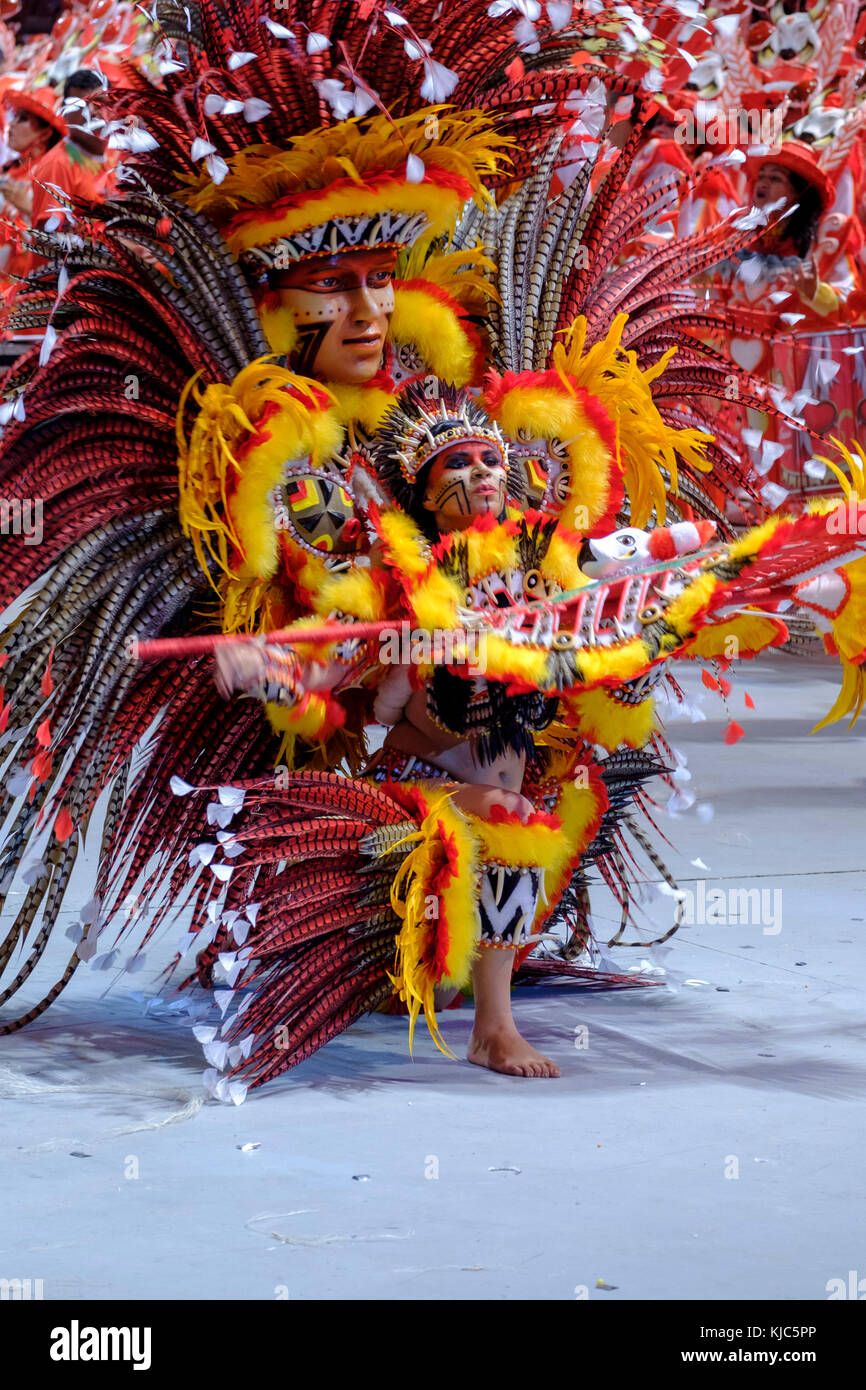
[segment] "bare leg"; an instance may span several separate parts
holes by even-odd
[[[482,947],[472,971],[475,1000],[475,1021],[467,1053],[469,1061],[509,1075],[536,1077],[560,1076],[561,1072],[556,1063],[533,1048],[516,1029],[511,1010],[510,985],[513,962],[512,951]]]
[[[475,1021],[467,1053],[470,1062],[510,1075],[536,1077],[560,1076],[561,1072],[556,1063],[533,1048],[518,1031],[512,1016],[510,986],[513,964],[513,951],[481,946],[472,968],[475,1003]],[[479,817],[489,817],[494,807],[500,806],[517,815],[525,822],[533,810],[531,803],[517,793],[487,785],[464,785],[453,794],[453,801],[461,809]]]

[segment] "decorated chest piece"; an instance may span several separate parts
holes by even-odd
[[[283,481],[274,491],[271,497],[276,529],[288,535],[303,548],[335,559],[351,556],[366,548],[366,532],[356,509],[354,499],[345,482],[337,473],[311,469],[303,464],[287,470]]]

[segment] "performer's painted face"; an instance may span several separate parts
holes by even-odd
[[[19,154],[34,157],[43,153],[47,148],[52,132],[50,125],[27,111],[15,109],[8,112],[8,120],[6,138],[9,148]]]
[[[785,168],[771,162],[766,162],[761,165],[755,181],[752,199],[754,205],[760,207],[783,199],[790,204],[796,201],[796,194],[788,172]]]
[[[506,491],[506,467],[503,457],[497,449],[484,442],[468,441],[453,444],[435,457],[430,470],[423,503],[424,509],[433,513],[438,529],[444,533],[466,529],[476,518],[489,514],[499,518],[505,505]]]
[[[280,302],[292,312],[298,334],[298,345],[291,355],[290,364],[295,371],[325,381],[348,384],[364,384],[377,374],[394,305],[393,276],[397,252],[384,248],[306,260],[289,269],[270,273],[272,287],[278,290]]]

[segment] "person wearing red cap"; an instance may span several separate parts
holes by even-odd
[[[10,89],[2,95],[7,114],[6,144],[16,159],[0,177],[0,274],[11,277],[25,276],[32,264],[32,255],[21,243],[21,234],[32,224],[33,190],[32,180],[37,165],[67,133],[66,123],[56,110],[53,91],[49,87],[33,92]]]
[[[31,217],[32,226],[38,226],[54,215],[60,220],[65,216],[53,188],[58,188],[68,195],[91,201],[101,201],[101,192],[108,170],[105,160],[105,142],[90,128],[94,109],[105,99],[106,88],[96,73],[81,68],[66,79],[63,90],[64,112],[68,128],[66,138],[57,142],[39,159],[32,172],[33,191]]]
[[[829,211],[833,201],[833,188],[810,147],[797,141],[787,141],[769,155],[747,161],[747,172],[752,183],[752,205],[759,208],[768,207],[784,199],[785,205],[796,205],[795,210],[763,234],[756,248],[765,255],[787,261],[796,258],[803,264],[793,272],[793,286],[801,300],[816,314],[824,316],[834,312],[839,306],[839,297],[829,282],[821,282],[813,255],[821,215]]]

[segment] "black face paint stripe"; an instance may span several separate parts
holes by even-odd
[[[312,375],[316,359],[324,339],[332,325],[331,320],[319,323],[306,324],[298,326],[298,343],[290,357],[291,369],[301,375]]]
[[[461,514],[467,515],[471,514],[471,508],[464,480],[449,481],[443,479],[443,483],[433,500],[436,511],[441,511],[446,504],[453,499],[456,503]]]

